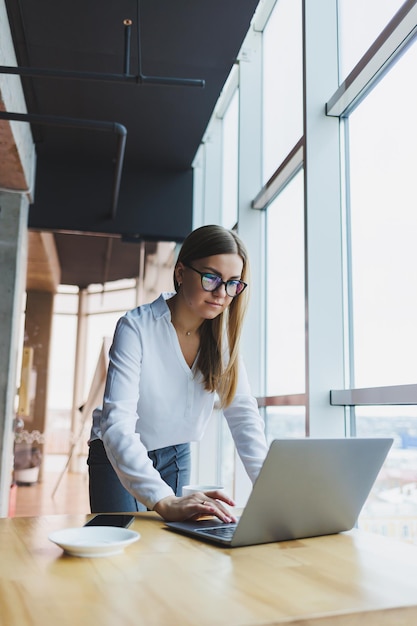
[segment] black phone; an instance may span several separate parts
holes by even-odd
[[[92,519],[87,522],[84,526],[112,526],[124,528],[127,528],[131,525],[135,518],[135,516],[126,514],[96,514]]]

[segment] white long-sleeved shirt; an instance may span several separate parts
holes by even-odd
[[[125,488],[150,509],[161,499],[174,493],[162,479],[147,455],[147,451],[201,439],[213,410],[216,395],[205,390],[200,372],[190,368],[184,359],[166,300],[174,294],[162,294],[157,300],[128,312],[118,321],[109,355],[109,364],[102,409],[98,408],[93,412],[93,423],[90,440],[102,438],[109,459]],[[256,400],[251,394],[243,361],[239,365],[239,377],[237,390],[231,405],[224,410],[236,447],[252,483],[256,478],[267,452],[263,421],[258,410]]]

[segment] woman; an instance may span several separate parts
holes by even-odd
[[[215,400],[219,401],[229,425],[237,450],[252,481],[256,479],[267,451],[263,422],[249,387],[244,366],[239,357],[239,342],[247,300],[248,259],[244,244],[234,232],[215,225],[197,228],[183,242],[174,271],[175,294],[163,294],[152,303],[143,305],[127,313],[118,322],[112,344],[102,410],[94,410],[89,454],[90,500],[92,512],[113,511],[154,510],[166,520],[175,521],[211,514],[226,522],[235,521],[234,517],[222,502],[232,506],[234,501],[220,492],[199,493],[181,497],[182,486],[190,481],[190,442],[200,440],[213,410]]]

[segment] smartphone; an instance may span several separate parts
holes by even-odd
[[[84,526],[112,526],[124,528],[127,528],[131,525],[136,516],[124,514],[96,514],[92,519],[87,522]]]

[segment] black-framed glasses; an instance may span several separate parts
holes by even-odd
[[[231,279],[227,281],[223,281],[221,277],[216,274],[208,272],[201,272],[190,265],[185,265],[200,275],[201,279],[201,285],[204,290],[208,292],[215,292],[220,286],[225,285],[226,294],[230,297],[235,297],[241,294],[247,286],[247,283],[241,280],[235,279]]]

